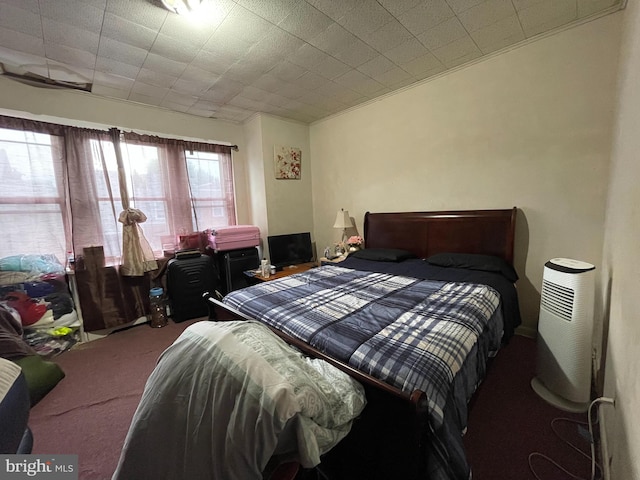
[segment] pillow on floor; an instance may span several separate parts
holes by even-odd
[[[32,408],[35,405],[57,385],[59,381],[63,379],[65,375],[61,368],[55,363],[50,361],[44,360],[38,355],[32,355],[21,358],[12,360],[22,368],[29,389],[31,404]]]

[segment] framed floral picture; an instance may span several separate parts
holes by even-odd
[[[301,179],[301,149],[295,147],[275,146],[274,149],[275,177],[277,179]]]

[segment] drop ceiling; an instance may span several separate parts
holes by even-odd
[[[91,94],[156,106],[198,116],[242,122],[258,112],[309,123],[535,38],[617,10],[624,5],[624,0],[223,0],[205,0],[204,8],[193,18],[172,14],[156,0],[0,0],[0,63],[6,73],[85,86]]]

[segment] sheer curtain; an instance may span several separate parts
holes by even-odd
[[[65,260],[65,252],[71,249],[71,221],[68,214],[66,190],[67,186],[63,134],[63,130],[60,126],[17,118],[0,116],[0,224],[2,228],[3,237],[0,243],[0,258],[25,254],[53,254],[63,265]]]

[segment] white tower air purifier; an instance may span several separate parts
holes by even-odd
[[[563,410],[573,412],[586,412],[590,401],[591,381],[591,362],[595,276],[595,266],[585,262],[564,258],[553,258],[545,264],[544,271],[538,329],[536,377],[532,378],[531,385],[537,394],[549,403]]]

